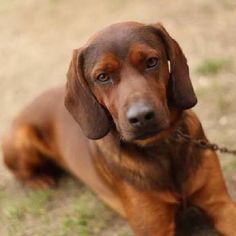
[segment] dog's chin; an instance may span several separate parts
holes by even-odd
[[[135,132],[132,134],[127,135],[123,135],[124,140],[128,142],[138,144],[136,145],[144,146],[153,144],[158,141],[163,139],[167,138],[170,133],[170,127],[168,126],[164,126],[157,129],[148,130],[144,132]]]

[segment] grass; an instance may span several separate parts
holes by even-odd
[[[236,169],[236,160],[233,160],[231,163],[230,167],[235,171]]]
[[[196,73],[199,75],[207,76],[210,75],[216,75],[221,72],[225,69],[229,67],[231,65],[231,61],[229,59],[217,58],[206,58],[199,64],[196,70]]]
[[[214,94],[214,95],[211,99],[212,104],[215,105],[220,114],[227,113],[231,108],[231,104],[229,99],[228,92],[231,89],[227,83],[223,83],[222,78],[222,74],[223,72],[231,70],[233,68],[233,64],[232,60],[224,58],[206,58],[199,64],[195,70],[196,74],[204,77],[199,79],[205,80],[204,84],[201,86],[197,87],[196,92],[198,96],[198,97],[203,98],[209,97],[210,94]]]
[[[39,218],[46,213],[47,205],[50,201],[53,195],[53,190],[39,190],[37,191],[28,191],[24,194],[20,196],[4,197],[4,195],[0,194],[2,196],[0,200],[1,200],[1,222],[0,220],[1,227],[4,227],[6,231],[6,236],[11,236],[20,235],[16,232],[22,231],[22,223],[30,220],[33,218]]]
[[[86,188],[82,186],[78,186],[78,183],[70,179],[65,182],[58,189],[38,190],[32,190],[19,188],[18,190],[13,190],[18,194],[10,195],[5,194],[4,189],[0,189],[0,235],[9,236],[65,236],[131,236],[130,230],[125,223],[90,191]]]
[[[106,206],[100,202],[94,201],[95,197],[91,192],[86,192],[78,198],[75,204],[75,207],[72,212],[64,217],[62,221],[62,225],[61,236],[76,234],[76,231],[80,235],[86,236],[93,235],[98,235],[106,227],[106,223],[110,218],[112,213],[106,209]],[[103,220],[100,219],[102,215]]]
[[[41,215],[45,213],[47,203],[49,202],[52,196],[53,192],[52,190],[39,190],[37,191],[31,191],[27,194],[28,196],[21,201],[19,202],[12,203],[8,206],[5,208],[4,213],[8,219],[19,219],[19,220],[26,216],[28,214],[37,215]]]

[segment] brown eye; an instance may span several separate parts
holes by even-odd
[[[158,63],[158,58],[152,57],[150,58],[148,58],[146,62],[146,68],[148,69],[156,67]]]
[[[98,81],[102,83],[110,82],[111,79],[112,78],[104,73],[102,73],[98,75],[96,79]]]

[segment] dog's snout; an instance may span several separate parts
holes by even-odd
[[[147,126],[148,124],[152,123],[155,117],[154,107],[149,104],[144,103],[140,102],[138,102],[129,107],[129,108],[127,111],[127,118],[130,124],[134,127],[135,127],[139,128],[143,126]]]

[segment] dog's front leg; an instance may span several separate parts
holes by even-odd
[[[129,186],[126,190],[122,198],[123,202],[126,212],[127,219],[134,231],[136,236],[175,236],[175,205],[176,203],[174,197],[172,197],[170,193],[141,191],[135,189]]]
[[[212,219],[215,227],[221,235],[226,236],[232,236],[236,235],[236,207],[229,195],[226,187],[220,166],[217,156],[213,151],[208,150],[203,153],[202,159],[202,164],[197,173],[192,184],[192,186],[199,186],[195,190],[192,196],[192,203],[197,206],[204,210]]]

